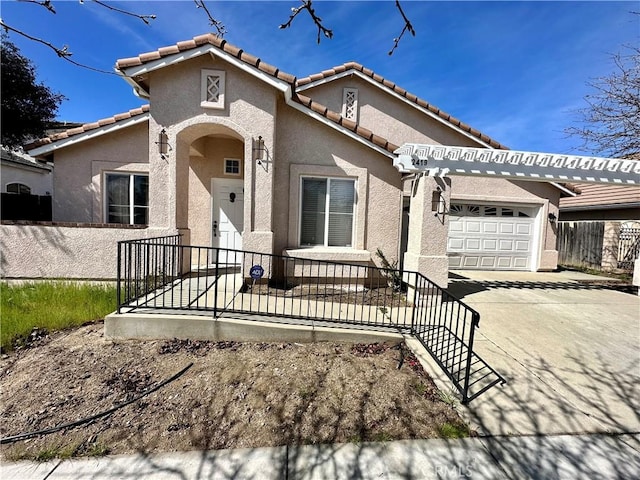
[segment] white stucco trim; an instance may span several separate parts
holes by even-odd
[[[300,87],[296,88],[296,91],[302,91],[331,82],[347,76],[354,75],[375,87],[386,92],[395,98],[446,126],[452,129],[479,144],[489,148],[493,148],[487,143],[456,126],[427,109],[408,99],[402,96],[388,87],[376,81],[370,77],[355,69],[351,69],[344,72],[306,84]]]
[[[89,130],[83,133],[73,135],[65,139],[57,140],[50,144],[44,145],[28,151],[31,156],[35,156],[44,155],[53,152],[58,149],[82,142],[91,139],[136,125],[141,123],[148,122],[150,116],[149,112],[147,112],[136,116],[94,129]]]

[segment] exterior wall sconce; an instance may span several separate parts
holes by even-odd
[[[165,160],[167,156],[168,152],[172,150],[172,148],[168,141],[168,136],[164,127],[159,133],[158,141],[155,142],[158,147],[159,152],[162,159]]]
[[[265,145],[262,136],[258,136],[258,140],[254,140],[253,152],[254,156],[254,161],[255,159],[259,165],[265,159]]]
[[[445,213],[445,201],[442,195],[442,191],[441,187],[437,187],[432,193],[432,204],[431,209],[435,216],[442,215]]]
[[[548,219],[550,223],[555,223],[557,219],[556,215],[553,213],[549,213],[548,215]]]

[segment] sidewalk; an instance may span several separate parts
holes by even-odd
[[[563,479],[587,478],[592,479],[636,479],[640,471],[640,434],[611,436],[601,435],[563,436],[491,437],[450,440],[416,440],[376,443],[246,449],[199,452],[179,452],[150,455],[113,456],[98,458],[35,463],[31,462],[4,463],[0,471],[2,480],[121,479],[207,479],[304,480],[345,479]]]

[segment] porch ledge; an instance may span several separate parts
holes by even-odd
[[[288,257],[293,257],[311,260],[347,262],[368,263],[371,259],[371,253],[367,250],[359,250],[343,247],[336,247],[332,248],[324,247],[318,248],[305,248],[287,249],[283,250],[282,255]]]

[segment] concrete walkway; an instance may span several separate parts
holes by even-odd
[[[640,438],[636,436],[593,436],[522,437],[473,438],[456,440],[424,440],[315,446],[266,448],[199,452],[169,453],[153,455],[112,456],[92,459],[56,461],[37,464],[28,462],[2,464],[1,479],[32,480],[92,479],[148,479],[152,480],[187,479],[323,480],[328,479],[454,479],[466,478],[499,480],[504,479],[635,479],[640,471]]]
[[[468,304],[480,312],[481,318],[473,349],[506,378],[507,385],[492,389],[473,401],[463,413],[479,433],[487,435],[533,435],[593,433],[640,433],[640,298],[636,295],[608,289],[593,283],[599,280],[611,280],[575,272],[548,273],[514,272],[484,272],[455,271],[449,289]],[[442,376],[435,368],[430,374]]]

